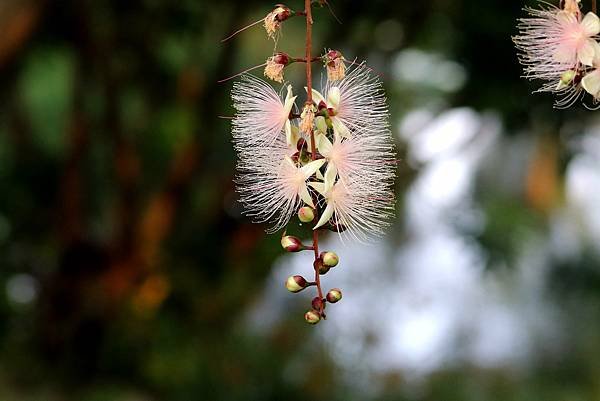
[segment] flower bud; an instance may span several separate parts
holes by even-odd
[[[336,50],[331,50],[324,56],[324,60],[327,71],[329,81],[335,81],[343,79],[345,75],[346,68],[342,54],[342,53]]]
[[[577,72],[572,70],[568,70],[562,74],[560,79],[557,85],[556,90],[560,90],[567,87],[571,84],[573,83],[577,76]]]
[[[286,281],[285,285],[288,291],[292,292],[293,293],[297,293],[301,291],[309,286],[309,284],[302,276],[298,275],[293,275],[295,276],[290,276]]]
[[[313,325],[318,323],[321,319],[319,312],[313,309],[312,309],[307,312],[306,312],[304,317],[305,317],[306,322]]]
[[[281,238],[281,244],[284,249],[288,252],[297,252],[301,251],[305,248],[304,247],[300,239],[294,236],[293,236],[286,235]]]
[[[313,262],[314,269],[318,271],[320,275],[325,275],[330,269],[330,267],[325,265],[322,260],[321,257]]]
[[[329,251],[325,252],[321,252],[320,258],[323,262],[324,265],[331,268],[332,267],[336,267],[339,262],[339,258],[337,254],[333,252]]]
[[[303,223],[308,223],[313,221],[315,217],[314,212],[314,211],[311,207],[305,206],[300,208],[298,212],[298,216],[299,220]]]
[[[324,300],[317,296],[318,297],[313,298],[313,299],[311,303],[314,310],[321,310],[325,307]]]
[[[283,70],[286,66],[290,64],[291,58],[285,53],[280,52],[267,59],[266,64],[264,71],[264,75],[268,78],[277,82],[283,83],[284,78]]]
[[[340,289],[336,288],[334,288],[329,291],[326,295],[326,300],[331,303],[336,303],[342,299],[342,293]]]

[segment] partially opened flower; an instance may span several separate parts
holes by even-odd
[[[232,97],[234,101],[234,107],[237,112],[232,122],[234,143],[237,149],[271,144],[282,134],[286,122],[293,107],[296,96],[293,96],[291,85],[287,87],[287,94],[284,101],[267,82],[250,75],[244,75],[242,80],[233,84]]]
[[[595,36],[600,32],[600,20],[592,11],[583,17],[575,0],[569,0],[562,10],[553,6],[549,6],[545,9],[525,9],[531,16],[518,20],[519,35],[513,38],[517,48],[521,52],[519,61],[523,64],[526,77],[530,79],[538,79],[550,81],[554,84],[541,89],[545,91],[552,91],[562,74],[569,70],[576,70],[581,66],[591,66],[594,55]]]

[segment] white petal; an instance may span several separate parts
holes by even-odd
[[[317,149],[318,149],[320,154],[326,157],[330,154],[332,148],[332,144],[329,140],[325,135],[319,135],[319,140],[314,140],[316,141]]]
[[[289,156],[285,156],[284,161],[283,163],[287,163],[286,162],[291,166],[295,168],[296,168],[296,165]]]
[[[597,35],[600,31],[600,19],[597,15],[592,12],[588,12],[582,21],[581,25],[586,36],[591,37]]]
[[[315,207],[311,197],[305,184],[303,184],[299,192],[299,195],[303,202],[313,208]]]
[[[595,52],[594,58],[593,61],[593,66],[596,68],[600,68],[600,44],[594,40],[590,39],[592,40]]]
[[[317,170],[316,173],[317,180],[318,179],[322,181],[324,180],[324,177],[320,170]]]
[[[325,99],[321,93],[314,89],[312,89],[312,94],[313,100],[317,105],[318,106],[321,101],[325,103],[326,103]],[[307,91],[307,89],[305,86],[305,90]]]
[[[328,92],[328,102],[327,104],[334,109],[337,110],[339,106],[341,96],[339,87],[332,87]]]
[[[313,229],[313,230],[318,228],[326,224],[333,215],[334,210],[333,203],[328,203],[316,226]]]
[[[339,118],[335,117],[331,117],[334,133],[337,137],[342,138],[349,138],[351,137],[349,129],[345,126]]]
[[[311,176],[325,163],[325,159],[318,159],[320,160],[315,160],[302,167],[301,170],[303,173],[306,179],[307,179]]]
[[[596,42],[592,39],[588,39],[578,53],[578,60],[584,65],[591,66],[593,65],[596,53]]]
[[[287,144],[290,146],[294,146],[295,144],[292,130],[291,123],[288,119],[285,123],[285,131]]]
[[[291,85],[288,85],[286,99],[285,97],[284,109],[283,113],[286,119],[289,115],[291,111],[297,96],[293,96],[292,87]]]
[[[590,94],[595,97],[599,97],[597,96],[600,95],[600,70],[596,70],[584,76],[581,82],[583,88]]]
[[[327,192],[324,183],[316,182],[309,182],[309,185],[313,188],[320,194],[324,196],[326,196]]]
[[[329,163],[326,170],[324,178],[324,183],[326,191],[329,191],[333,186],[335,182],[335,179],[337,175],[337,170],[336,166],[332,163]]]

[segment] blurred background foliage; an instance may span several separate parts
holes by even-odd
[[[313,328],[303,322],[304,301],[289,296],[281,284],[286,275],[311,266],[282,256],[277,239],[243,217],[233,187],[235,156],[230,142],[229,121],[217,116],[231,116],[230,83],[217,84],[217,80],[263,62],[274,48],[259,26],[222,45],[220,39],[242,26],[263,17],[274,6],[266,1],[147,0],[1,0],[0,11],[0,401],[262,400],[600,401],[600,194],[600,119],[582,107],[555,111],[550,95],[529,95],[536,87],[522,79],[511,39],[524,4],[500,0],[364,1],[330,1],[342,25],[325,9],[315,10],[315,49],[336,48],[349,59],[363,60],[380,73],[387,90],[399,155],[397,220],[388,236],[375,246],[356,247],[342,255],[342,266],[330,282],[347,284],[344,300],[330,312],[331,319]],[[303,53],[303,20],[286,21],[278,48],[294,55]],[[301,86],[302,70],[295,64],[285,76]],[[288,6],[302,8],[298,0]]]

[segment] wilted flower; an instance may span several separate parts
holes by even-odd
[[[334,50],[330,50],[324,57],[325,65],[327,72],[328,76],[328,80],[335,81],[343,79],[345,76],[346,67],[344,61],[345,61],[340,51]]]
[[[237,111],[236,115],[232,122],[234,142],[237,149],[272,144],[283,131],[296,98],[293,94],[291,86],[287,86],[287,94],[284,101],[269,84],[262,80],[250,75],[245,75],[240,82],[236,82],[233,87],[232,96],[234,103],[234,107]]]
[[[275,9],[268,14],[264,19],[264,26],[268,36],[273,39],[277,41],[277,35],[281,28],[281,23],[287,19],[293,14],[291,10],[287,7],[283,5],[278,5]]]
[[[290,62],[290,58],[287,54],[283,53],[278,53],[273,56],[267,59],[266,64],[264,71],[264,75],[268,78],[277,82],[282,83],[284,79],[284,75],[283,73],[284,69]]]
[[[310,134],[312,132],[315,116],[315,107],[311,104],[306,104],[303,109],[301,116],[300,131],[304,133]]]

